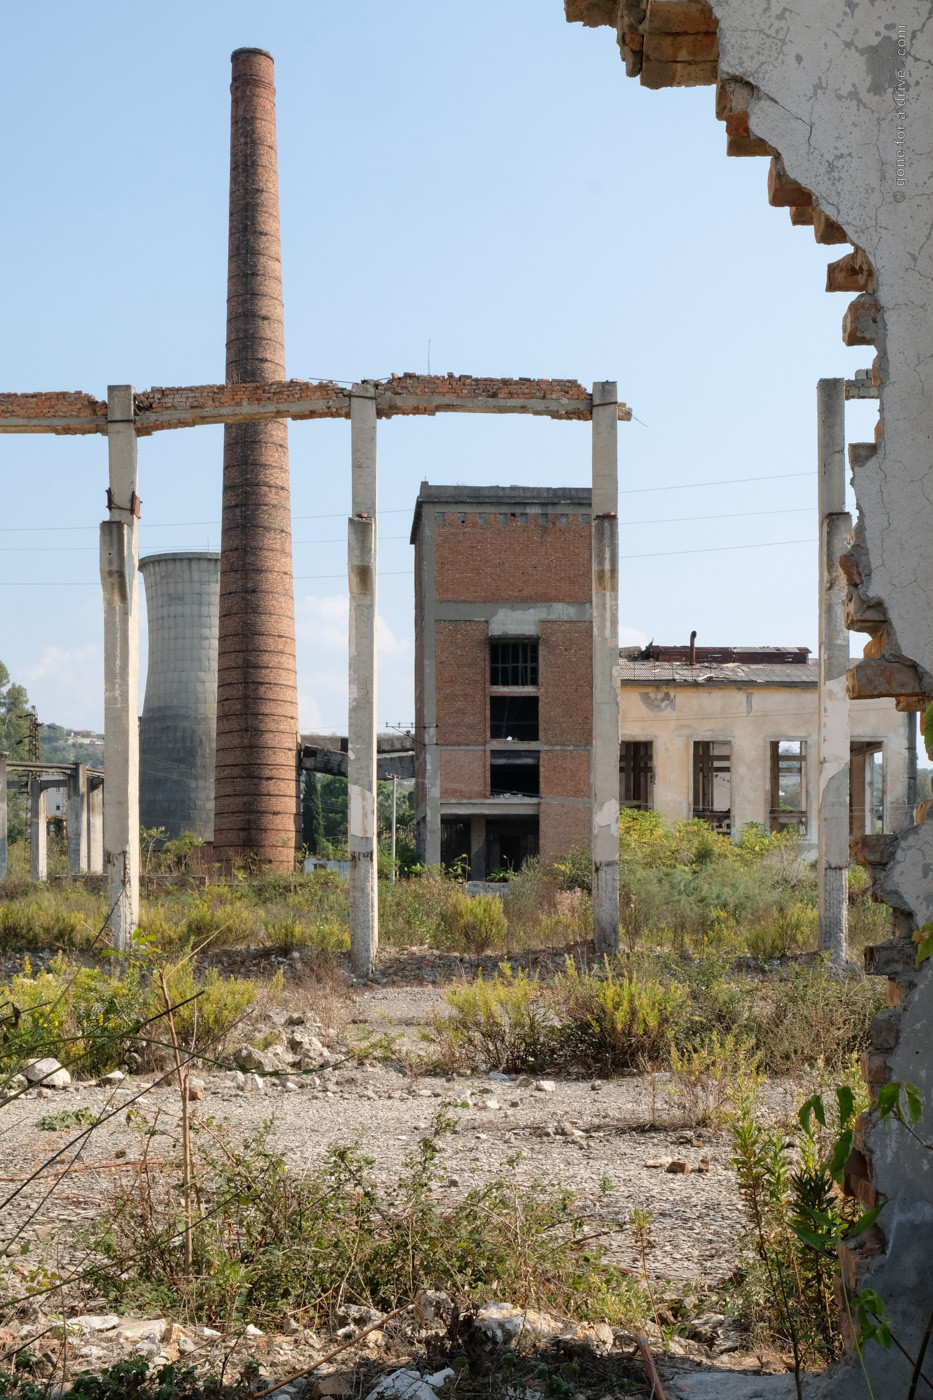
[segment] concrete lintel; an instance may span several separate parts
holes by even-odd
[[[95,434],[107,435],[107,420],[99,416],[91,417],[83,416],[67,417],[38,417],[5,415],[0,417],[0,433],[45,433],[61,435],[79,435]]]
[[[538,816],[543,805],[540,799],[498,799],[492,798],[484,800],[441,800],[440,805],[440,814],[445,817],[456,816],[469,817],[475,815],[506,818],[514,816]]]

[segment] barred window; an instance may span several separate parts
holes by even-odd
[[[538,683],[538,643],[534,641],[493,641],[490,645],[490,682],[491,686],[522,687],[536,687]]]

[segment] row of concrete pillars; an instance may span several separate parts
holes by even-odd
[[[357,977],[371,973],[378,948],[378,922],[376,818],[376,717],[377,425],[375,385],[355,384],[351,392],[351,436],[352,514],[348,523],[349,654],[348,770],[351,958]],[[593,725],[591,771],[591,829],[594,936],[597,953],[610,955],[617,950],[619,934],[618,783],[619,702],[613,672],[618,663],[618,384],[608,381],[594,384],[592,392],[592,497]]]
[[[8,879],[8,793],[10,786],[24,786],[28,793],[30,845],[30,876],[39,882],[47,878],[47,791],[67,789],[66,817],[68,869],[70,874],[101,873],[104,867],[103,796],[103,774],[88,771],[86,765],[79,763],[61,769],[54,775],[40,763],[18,764],[0,756],[0,880]]]

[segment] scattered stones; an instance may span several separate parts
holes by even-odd
[[[530,1309],[524,1310],[505,1302],[492,1302],[480,1309],[471,1329],[479,1341],[488,1347],[509,1346],[516,1350],[531,1347],[544,1338],[559,1334],[562,1325],[548,1315]]]
[[[126,1345],[150,1341],[158,1343],[152,1355],[157,1354],[166,1328],[166,1322],[165,1318],[149,1319],[127,1318],[118,1319],[116,1335],[119,1340]]]
[[[251,1340],[256,1339],[263,1338],[266,1334],[250,1323],[245,1326],[244,1335]]]
[[[401,1368],[380,1380],[367,1396],[365,1400],[437,1400],[437,1392],[416,1369]],[[436,1372],[438,1376],[443,1375],[446,1380],[447,1372]]]
[[[564,1349],[574,1354],[606,1356],[612,1349],[615,1342],[615,1335],[611,1326],[605,1323],[582,1322],[558,1334],[555,1340]]]
[[[665,1169],[667,1173],[674,1174],[688,1174],[691,1170],[690,1164],[685,1160],[680,1160],[676,1159],[669,1162]]]
[[[71,1084],[71,1075],[60,1063],[57,1059],[50,1057],[27,1060],[23,1071],[28,1082],[34,1084],[41,1081],[43,1087],[50,1089],[61,1089]]]
[[[534,1082],[533,1088],[536,1092],[543,1093],[552,1093],[556,1091],[556,1082],[549,1080],[539,1080]]]
[[[350,1394],[353,1388],[354,1377],[352,1371],[338,1370],[317,1378],[313,1383],[311,1390],[312,1400],[324,1400],[328,1397],[340,1397]]]

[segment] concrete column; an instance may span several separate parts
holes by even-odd
[[[134,418],[134,391],[130,385],[108,387],[109,519],[100,526],[100,567],[104,607],[105,755],[107,794],[103,819],[104,866],[108,879],[108,922],[117,950],[126,952],[139,917],[139,803],[138,714],[139,645],[138,630],[138,545],[137,446]]]
[[[594,941],[597,954],[615,955],[619,944],[619,699],[612,671],[618,664],[618,414],[616,382],[595,382],[592,393],[592,511],[593,705],[591,780],[592,885]]]
[[[839,565],[839,557],[846,552],[852,521],[845,508],[845,380],[821,379],[817,387],[818,437],[818,494],[820,529],[819,582],[819,653],[820,657],[817,819],[818,853],[819,947],[830,954],[833,963],[840,966],[847,961],[847,915],[849,843],[849,703],[846,690],[846,674],[849,658],[848,634],[844,621],[846,582]]]
[[[47,849],[46,790],[40,777],[32,776],[29,781],[29,797],[31,856],[31,878],[35,881],[45,881],[47,877]]]
[[[91,778],[88,784],[87,815],[87,841],[89,873],[102,874],[104,869],[103,844],[103,818],[104,778]]]
[[[84,873],[88,868],[88,836],[87,803],[88,790],[86,765],[76,762],[69,776],[67,810],[67,832],[68,866],[69,872],[73,874]]]
[[[6,755],[2,754],[0,758],[0,882],[8,879],[8,791],[7,786],[8,776]]]
[[[351,955],[354,972],[359,977],[368,977],[374,966],[378,944],[376,837],[376,573],[377,554],[376,419],[375,386],[356,383],[351,392],[351,439],[352,513],[348,522],[349,648],[348,780],[350,880],[349,884]]]
[[[470,879],[476,881],[484,881],[486,877],[486,817],[481,815],[472,815],[470,819]]]

